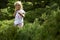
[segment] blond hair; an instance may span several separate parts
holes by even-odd
[[[17,3],[18,4],[22,7],[20,8],[23,9],[23,6],[21,1],[18,1],[14,3],[14,7]]]

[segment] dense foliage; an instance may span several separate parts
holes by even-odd
[[[0,6],[1,7],[0,10],[0,40],[60,40],[60,8],[59,10],[60,6],[58,5],[60,5],[59,1],[60,2],[59,0],[38,0],[40,1],[36,0],[31,1],[33,0],[21,0],[23,4],[24,8],[24,9],[26,12],[25,16],[26,14],[24,21],[25,19],[24,23],[25,23],[23,28],[14,27],[14,23],[13,25],[14,21],[13,13],[14,11],[14,6],[13,6],[15,1],[18,1],[16,0],[9,0],[5,2],[5,1],[0,0],[1,4],[0,2]],[[2,3],[2,2],[6,4],[6,5],[3,4],[4,6],[1,5]]]

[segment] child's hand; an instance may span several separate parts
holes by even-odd
[[[15,13],[17,11],[16,7],[15,9]]]

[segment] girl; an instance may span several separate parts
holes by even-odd
[[[25,10],[24,12],[23,7],[21,1],[18,1],[14,3],[15,9],[14,15],[15,17],[14,25],[19,27],[23,27],[23,19],[25,16]]]

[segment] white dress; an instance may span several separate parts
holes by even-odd
[[[23,14],[24,12],[25,14],[25,11],[21,9],[17,11],[16,12],[15,18],[14,25],[21,24],[23,27],[23,18],[19,13]]]

